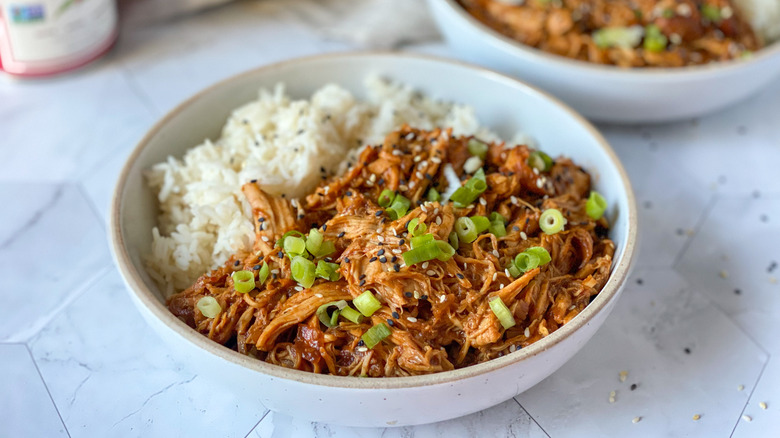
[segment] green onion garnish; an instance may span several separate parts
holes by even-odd
[[[701,12],[704,17],[713,22],[719,22],[721,19],[721,10],[716,6],[709,4],[704,3],[701,7]]]
[[[544,211],[541,215],[539,221],[540,227],[544,233],[552,235],[562,231],[567,221],[559,210],[551,208]]]
[[[538,257],[538,265],[541,266],[545,265],[551,261],[551,257],[549,253],[545,248],[541,247],[532,247],[525,250],[525,252],[534,256]]]
[[[595,191],[591,191],[588,199],[586,202],[586,212],[589,217],[594,220],[599,220],[603,215],[607,207],[607,203],[605,199],[602,195]]]
[[[491,309],[498,319],[504,329],[508,329],[514,326],[516,323],[512,314],[500,297],[496,297],[488,302]]]
[[[424,235],[413,237],[410,240],[410,245],[411,249],[413,249],[429,242],[431,242],[435,239],[433,234],[424,234]]]
[[[465,184],[457,189],[450,197],[456,207],[460,208],[465,207],[473,202],[487,189],[487,185],[484,171],[481,167]]]
[[[476,232],[479,234],[483,232],[488,229],[490,225],[490,221],[487,217],[481,216],[473,216],[469,219],[471,219],[475,226]]]
[[[398,194],[395,197],[390,206],[386,210],[392,220],[396,220],[406,215],[411,204],[411,201],[402,195]]]
[[[257,283],[259,284],[263,284],[265,282],[269,275],[270,271],[270,269],[268,265],[264,260],[258,273]]]
[[[337,325],[338,319],[339,314],[341,310],[347,307],[347,302],[343,300],[327,303],[322,305],[317,309],[316,314],[321,323],[328,327],[332,327]],[[332,307],[336,307],[332,314],[328,315],[328,310]]]
[[[327,261],[319,260],[315,272],[315,276],[331,281],[335,281],[340,278],[340,274],[338,271],[340,265],[335,263],[325,262]]]
[[[232,273],[232,277],[234,284],[234,288],[237,292],[242,293],[247,293],[253,290],[255,286],[255,282],[254,273],[248,270],[240,270]]]
[[[456,249],[459,248],[459,241],[458,234],[454,231],[449,234],[449,239],[448,239],[451,246]]]
[[[497,212],[491,213],[489,218],[490,224],[488,231],[493,234],[497,237],[502,237],[507,234],[505,226],[506,219],[502,215]]]
[[[406,265],[411,266],[415,264],[435,259],[441,255],[442,251],[438,245],[438,241],[430,241],[403,253],[402,256]]]
[[[385,323],[381,323],[372,327],[365,332],[361,337],[366,347],[370,349],[377,345],[384,339],[391,335],[391,330]]]
[[[517,267],[513,261],[508,268],[507,268],[511,276],[515,278],[519,277],[521,274],[520,270]]]
[[[222,310],[221,306],[215,298],[211,296],[205,296],[199,299],[196,306],[203,316],[209,318],[213,318],[217,316]]]
[[[364,316],[357,311],[348,306],[341,309],[340,315],[352,322],[358,324],[364,320]]]
[[[667,37],[663,34],[658,26],[654,24],[650,24],[645,27],[644,49],[653,52],[660,52],[666,49],[668,41]]]
[[[335,250],[335,245],[333,241],[324,241],[321,246],[319,250],[316,254],[312,254],[316,257],[324,257],[331,254],[336,251]]]
[[[369,291],[365,291],[365,292],[353,299],[353,304],[362,315],[369,317],[378,310],[381,306],[380,301]]]
[[[492,212],[489,217],[489,220],[491,223],[496,222],[506,223],[506,219],[504,216],[497,212]]]
[[[484,160],[489,147],[488,144],[476,139],[471,139],[468,143],[468,150],[471,155],[476,156]]]
[[[547,154],[541,151],[537,150],[530,153],[527,163],[530,167],[534,168],[541,172],[545,172],[550,170],[553,165],[553,161],[551,157]]]
[[[387,189],[382,191],[377,200],[378,206],[385,208],[390,206],[395,198],[396,194],[393,190]]]
[[[427,230],[427,225],[418,218],[413,218],[409,223],[407,227],[408,233],[413,237],[420,236],[424,234]]]
[[[316,229],[312,228],[310,231],[306,240],[306,248],[311,254],[315,254],[319,252],[323,241],[323,235]]]
[[[278,240],[276,242],[274,246],[277,247],[284,247],[283,245],[286,238],[290,236],[305,237],[303,233],[294,229],[283,234],[283,236]]]
[[[298,256],[306,256],[306,243],[304,239],[299,237],[289,236],[283,240],[283,248],[286,253],[291,257]]]
[[[440,240],[436,240],[435,242],[441,252],[435,257],[441,261],[447,261],[455,254],[456,250],[451,245],[446,242]]]
[[[441,200],[441,196],[439,192],[434,188],[430,188],[427,194],[427,200],[431,202],[437,202]]]
[[[312,286],[315,280],[316,265],[313,262],[301,256],[294,256],[291,262],[291,271],[293,280],[297,281],[302,287],[308,288]]]
[[[463,216],[457,219],[454,226],[455,230],[459,239],[467,243],[470,243],[477,239],[478,234],[476,226],[471,218]]]
[[[516,268],[522,273],[529,271],[535,268],[539,265],[540,260],[538,256],[527,252],[522,252],[516,256],[514,261]]]
[[[632,48],[638,46],[642,38],[643,30],[640,26],[632,26],[630,27],[607,27],[598,29],[592,33],[593,42],[600,48],[618,47],[623,48]]]
[[[670,8],[666,8],[662,13],[662,16],[665,18],[669,19],[674,17],[676,15],[674,10]]]

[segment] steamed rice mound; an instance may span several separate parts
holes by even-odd
[[[367,101],[360,101],[347,90],[335,85],[326,85],[307,99],[295,100],[286,94],[283,85],[277,85],[273,90],[261,89],[257,99],[235,110],[227,120],[220,137],[216,141],[207,140],[191,149],[180,159],[172,157],[152,167],[146,174],[150,189],[157,193],[161,213],[153,233],[152,251],[147,260],[150,275],[170,294],[188,287],[203,273],[222,265],[231,255],[252,246],[254,238],[251,209],[240,190],[242,184],[256,179],[268,193],[294,199],[312,190],[320,179],[338,172],[350,163],[361,145],[380,143],[387,134],[405,123],[417,128],[452,127],[455,135],[477,135],[487,140],[496,140],[496,136],[480,127],[471,107],[433,100],[413,91],[410,87],[372,77],[365,82]]]

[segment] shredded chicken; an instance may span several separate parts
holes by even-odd
[[[592,220],[586,213],[586,199],[590,192],[590,175],[567,158],[557,158],[549,172],[537,172],[526,164],[531,150],[525,146],[509,147],[498,143],[489,145],[484,166],[488,188],[474,204],[457,209],[452,202],[425,202],[427,192],[433,187],[444,193],[448,183],[442,168],[449,163],[461,180],[468,178],[463,165],[470,156],[468,148],[469,137],[452,137],[449,130],[423,131],[405,127],[388,135],[383,144],[364,148],[357,163],[341,176],[325,181],[305,199],[291,200],[271,196],[255,183],[244,184],[243,191],[252,207],[258,237],[250,253],[234,255],[224,266],[200,277],[194,285],[168,299],[169,310],[202,334],[237,351],[277,365],[318,373],[379,377],[406,376],[446,371],[487,361],[523,348],[555,331],[580,313],[608,282],[615,246],[607,237],[607,219]],[[436,259],[406,267],[401,254],[410,250],[409,221],[417,217],[437,239],[447,241],[459,216],[487,215],[496,211],[508,219],[505,237],[483,232],[473,243],[460,242],[455,255],[445,262]],[[338,264],[340,277],[336,282],[318,278],[311,288],[304,288],[291,278],[290,259],[275,243],[289,230],[307,233],[312,227],[320,230],[326,241],[333,241],[336,251],[324,259]],[[367,290],[373,293],[383,306],[359,324],[341,318],[334,327],[325,327],[315,313],[321,305],[341,300],[349,301]],[[552,261],[514,278],[506,269],[518,254],[533,246],[545,247]],[[257,271],[263,261],[271,268],[269,279],[248,293],[236,292],[231,274],[239,270]],[[393,221],[376,200],[383,189],[393,190],[412,201],[412,207],[406,215]],[[563,231],[545,235],[538,224],[541,212],[549,207],[559,209],[568,221]],[[387,324],[392,334],[369,350],[360,337],[376,324]],[[517,325],[505,330],[488,302],[498,297],[506,304]],[[215,297],[222,310],[213,318],[205,317],[197,308],[198,301],[205,296]]]
[[[761,48],[763,43],[740,13],[732,0],[529,0],[521,1],[499,0],[459,0],[462,6],[472,15],[490,27],[524,44],[559,55],[601,64],[612,64],[624,67],[676,67],[739,58]],[[598,45],[594,35],[599,30],[613,28],[629,29],[636,26],[642,35],[631,47]],[[655,27],[663,35],[664,41],[650,51],[643,46],[648,26]]]

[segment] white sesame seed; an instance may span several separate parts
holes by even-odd
[[[762,402],[759,403],[759,407],[764,410],[766,410],[768,407],[767,403],[762,401]]]
[[[372,174],[374,173],[370,174],[369,179],[372,182],[376,182],[376,174]]]
[[[437,225],[441,225],[442,224],[442,220],[440,216],[438,216],[435,221]]]
[[[609,397],[609,401],[610,403],[614,403],[616,399],[616,390],[615,392],[614,390],[610,392]]]
[[[539,174],[539,170],[538,169],[534,167],[533,170],[534,174],[538,175]]]
[[[726,279],[724,278],[728,278],[728,272],[724,270],[721,270],[719,273],[720,277]]]
[[[409,185],[409,189],[411,189],[415,187],[416,186],[416,182],[415,181],[411,181],[410,183],[409,181],[408,187]]]
[[[632,423],[636,424],[637,423],[641,421],[642,417],[638,416],[632,419]]]
[[[394,155],[399,156],[403,154],[403,152],[397,149],[395,150],[393,150],[392,153]]]
[[[492,278],[492,279],[494,282],[497,278],[497,272],[494,272]]]
[[[480,197],[479,199],[479,203],[484,206],[488,205],[487,204],[486,200],[484,198]]]
[[[280,270],[279,272],[279,269],[274,269],[270,271],[273,274],[279,274]]]
[[[504,272],[507,277],[510,277],[511,275],[507,268]]]
[[[436,276],[436,272],[432,270],[429,270],[425,273],[429,276]]]
[[[423,178],[423,174],[421,172],[417,171],[415,174],[415,175],[418,179],[422,179]]]
[[[628,371],[621,371],[619,374],[619,378],[620,382],[625,382],[627,378],[628,374]]]
[[[527,234],[523,231],[521,231],[520,234],[521,239],[523,240],[527,240]]]
[[[434,207],[433,214],[434,215],[438,214],[439,210],[439,209],[437,206],[435,209]]]
[[[416,135],[414,132],[409,132],[405,137],[406,140],[410,140],[409,141],[414,139]]]
[[[367,187],[372,187],[374,185],[372,181],[371,183],[370,179],[369,181],[366,181],[365,183]]]
[[[512,353],[514,353],[517,349],[518,348],[514,345],[511,345],[509,348],[509,352]]]
[[[414,157],[414,161],[415,163],[420,162],[420,161],[422,158],[423,157],[419,156],[419,155]]]
[[[358,347],[356,350],[359,352],[364,352],[368,350],[368,348],[363,346],[364,347]]]
[[[567,309],[570,311],[575,309],[576,307],[577,306],[573,304]]]
[[[384,242],[385,239],[384,238],[382,235],[378,235],[377,238],[378,241],[380,242]]]
[[[323,298],[323,295],[318,293],[314,295],[316,296],[315,297],[319,298]]]
[[[409,188],[405,185],[399,185],[399,191],[407,191],[408,189]]]
[[[297,286],[293,288],[297,291],[302,291],[303,289],[303,287],[299,286]]]
[[[410,316],[409,315],[406,319],[410,322],[414,323],[417,322],[417,318]]]
[[[513,195],[509,197],[512,204],[517,205],[518,205],[519,202],[517,197]]]
[[[399,249],[394,249],[391,251],[393,254],[397,254],[397,255],[402,253],[403,252]]]
[[[421,204],[423,205],[420,205],[420,208],[422,211],[427,213],[427,210],[425,204]]]
[[[670,42],[673,44],[678,45],[682,42],[682,38],[679,34],[675,33],[671,33],[669,37]]]
[[[498,251],[497,250],[493,250],[492,253],[495,257],[500,257],[500,255]]]
[[[499,289],[502,289],[506,286],[502,283],[500,284],[499,285]]]
[[[752,417],[748,415],[744,415],[743,414],[742,419],[747,422],[751,422],[752,421]]]
[[[722,13],[720,14],[723,19],[728,19],[732,17],[733,15],[733,11],[731,7],[727,6],[723,8],[722,8],[720,12]]]
[[[440,303],[444,303],[442,302],[446,301],[446,297],[445,295],[441,295],[439,299]]]
[[[324,193],[326,196],[329,192],[329,188],[330,188],[329,186],[325,186],[324,189]]]
[[[538,188],[542,188],[543,186],[543,182],[541,178],[536,180],[536,185]]]
[[[432,161],[434,163],[439,164],[441,163],[441,159],[437,157],[433,157],[429,160]]]
[[[266,236],[261,236],[261,240],[263,240],[264,242],[268,242],[271,240]]]
[[[414,292],[413,290],[413,295],[415,299],[420,299],[420,295],[419,291],[415,290]]]
[[[741,385],[741,384],[737,386],[737,390],[740,391],[744,390],[745,387],[743,386],[745,385]]]
[[[701,417],[701,415],[699,414],[694,414],[692,418],[694,421],[698,421]]]
[[[691,10],[690,5],[689,5],[685,3],[681,3],[676,7],[676,11],[678,15],[680,15],[684,17],[687,17],[691,15]]]
[[[527,338],[531,337],[530,336],[530,330],[527,326],[524,331],[524,336]]]
[[[426,169],[428,165],[428,163],[427,161],[423,161],[419,163],[418,168],[422,170]],[[417,160],[415,162],[419,161],[420,156],[418,156],[414,158]]]
[[[430,262],[426,261],[422,263],[421,268],[423,269],[427,269],[429,265],[429,263]]]

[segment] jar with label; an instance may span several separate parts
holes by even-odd
[[[110,49],[117,37],[117,12],[115,0],[0,0],[0,69],[17,76],[43,76],[64,72],[81,66],[99,57]]]

